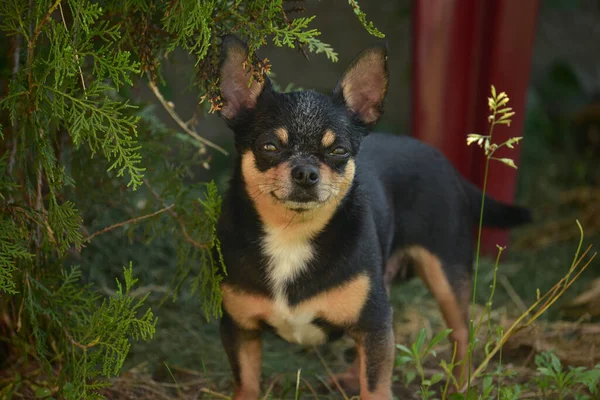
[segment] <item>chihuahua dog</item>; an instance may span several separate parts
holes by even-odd
[[[347,390],[359,392],[362,400],[390,399],[395,346],[389,292],[394,277],[419,275],[439,304],[456,349],[456,359],[465,361],[468,343],[468,318],[473,256],[473,224],[479,220],[482,192],[465,180],[437,150],[410,137],[368,133],[371,126],[380,118],[388,81],[386,46],[369,48],[358,54],[329,96],[312,91],[275,92],[267,76],[253,80],[245,67],[249,53],[245,44],[234,36],[223,37],[219,86],[223,103],[220,114],[234,133],[237,152],[233,174],[217,228],[227,272],[222,282],[223,310],[220,333],[234,376],[234,399],[259,399],[261,367],[261,331],[270,330],[287,341],[303,345],[321,344],[347,334],[356,341],[357,357],[350,369],[336,378]],[[510,228],[530,221],[528,209],[504,204],[486,196],[483,222],[487,227]]]

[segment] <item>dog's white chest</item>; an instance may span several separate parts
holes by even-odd
[[[263,249],[269,260],[267,271],[269,281],[274,297],[274,306],[267,322],[276,329],[277,333],[287,341],[307,345],[319,344],[326,341],[326,334],[312,322],[315,317],[315,313],[308,310],[296,310],[288,305],[284,292],[285,286],[293,281],[301,273],[306,270],[308,263],[313,257],[313,248],[309,240],[293,235],[287,234],[278,229],[268,230],[263,240]]]

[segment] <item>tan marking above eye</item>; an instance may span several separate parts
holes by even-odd
[[[288,142],[288,133],[286,129],[282,127],[278,128],[274,131],[275,136],[279,139],[282,144],[286,145]]]
[[[323,136],[321,142],[322,146],[324,147],[328,147],[332,145],[335,142],[336,136],[334,132],[330,130],[327,130]]]

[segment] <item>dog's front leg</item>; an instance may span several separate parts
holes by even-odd
[[[378,324],[371,325],[369,330],[355,334],[354,337],[356,341],[360,366],[360,396],[361,400],[392,400],[392,394],[391,387],[394,361],[395,347],[391,317]]]
[[[256,331],[246,330],[238,326],[224,310],[220,328],[221,338],[229,360],[233,375],[234,381],[234,389],[233,400],[254,400],[259,399],[262,352],[262,344],[260,331]]]

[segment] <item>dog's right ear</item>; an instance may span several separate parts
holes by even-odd
[[[228,120],[234,119],[243,111],[252,109],[256,106],[257,100],[263,89],[268,78],[265,76],[261,83],[254,78],[250,84],[252,76],[246,68],[246,63],[248,56],[248,49],[245,43],[233,35],[223,36],[221,50],[221,62],[219,83],[223,105],[220,111],[221,116]]]

